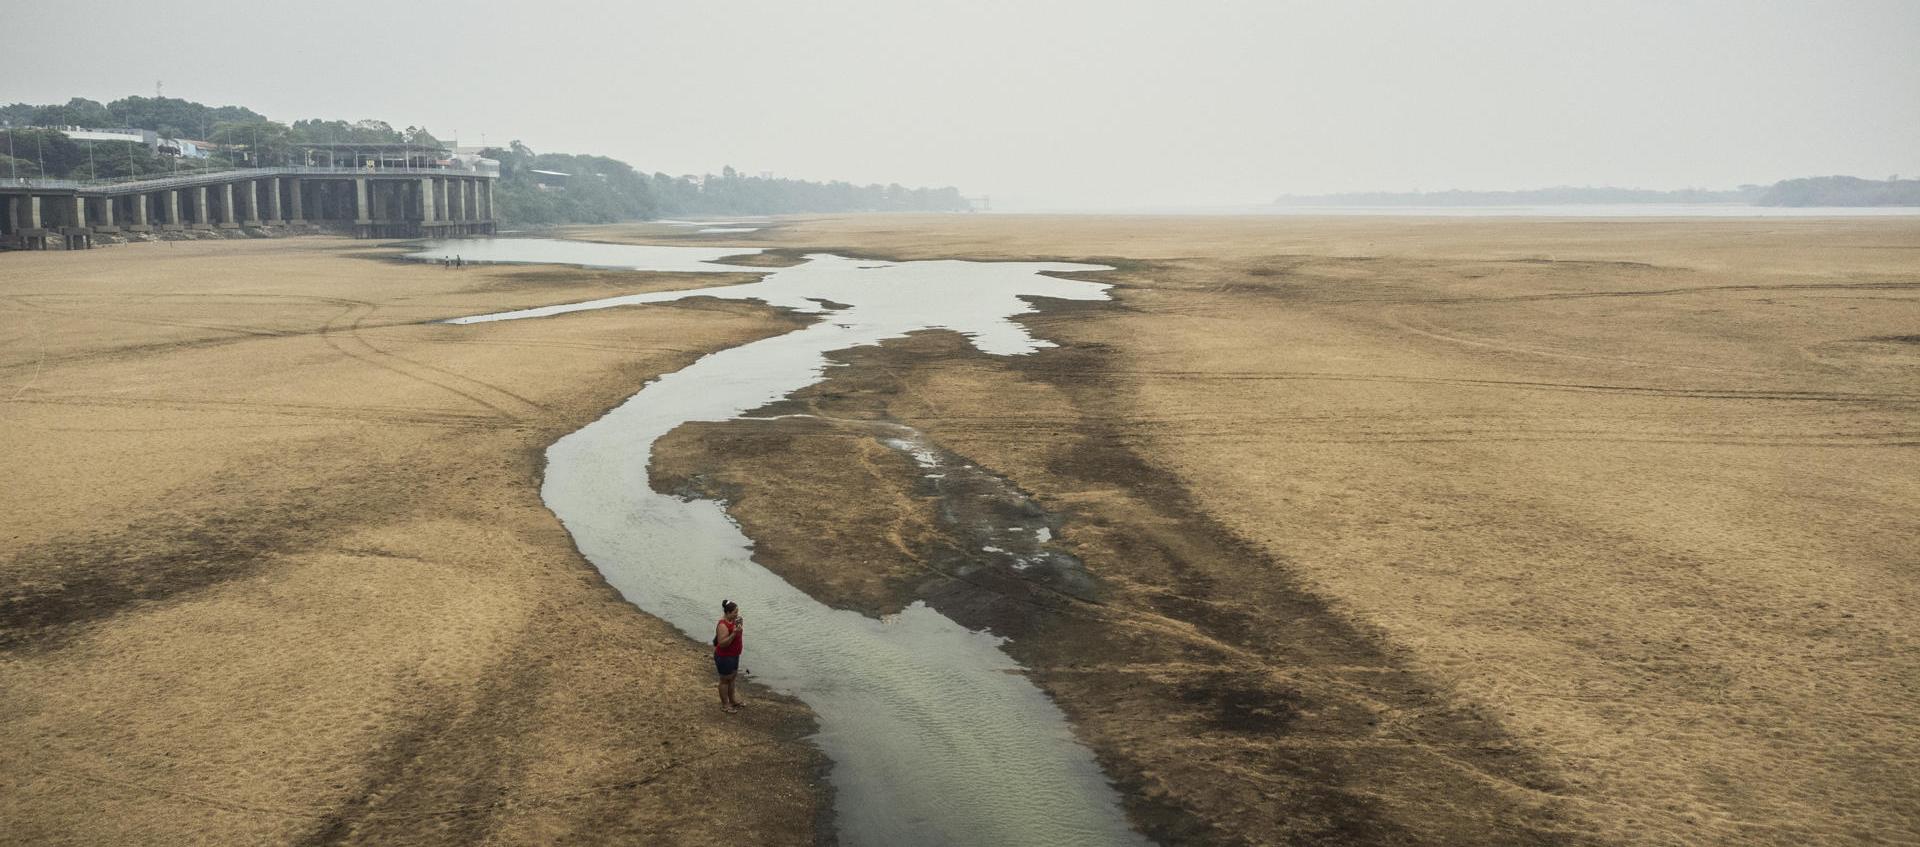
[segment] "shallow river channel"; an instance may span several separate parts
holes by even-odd
[[[1056,706],[1023,675],[992,633],[968,630],[920,602],[882,621],[824,605],[753,561],[753,544],[717,503],[658,494],[649,483],[649,461],[654,441],[685,422],[731,420],[823,379],[830,353],[929,328],[954,329],[988,355],[1021,355],[1046,345],[1009,318],[1034,309],[1023,297],[1105,300],[1105,285],[1046,276],[1046,272],[1103,270],[1097,266],[1059,263],[882,262],[815,254],[794,268],[770,269],[717,265],[715,259],[759,252],[750,248],[627,246],[534,239],[475,239],[428,243],[413,257],[431,261],[456,253],[468,261],[564,263],[654,271],[766,272],[762,282],[620,297],[455,319],[456,324],[549,317],[576,311],[704,297],[756,300],[822,318],[801,330],[714,353],[647,384],[618,408],[549,447],[542,495],[586,556],[628,600],[704,644],[711,636],[722,598],[736,599],[748,621],[744,662],[750,679],[800,698],[819,716],[818,745],[830,758],[840,841],[858,845],[1145,844],[1126,824],[1117,797]]]

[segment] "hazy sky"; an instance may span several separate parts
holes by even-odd
[[[204,2],[169,17],[150,3],[0,2],[8,56],[0,66],[0,101],[46,102],[154,93],[253,108],[279,121],[318,116],[421,124],[466,143],[520,139],[540,151],[601,153],[667,173],[718,171],[723,165],[796,177],[943,186],[994,196],[996,208],[1261,203],[1280,193],[1579,185],[1722,187],[1816,174],[1920,175],[1920,0],[1901,2],[1310,2],[1022,2],[894,0],[669,2]]]

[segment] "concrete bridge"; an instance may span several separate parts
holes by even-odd
[[[416,167],[362,168],[305,166],[248,169],[109,183],[56,180],[0,181],[0,248],[34,249],[91,247],[95,234],[203,230],[338,228],[363,238],[436,237],[494,233],[493,174],[459,169]]]

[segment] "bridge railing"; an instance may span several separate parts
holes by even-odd
[[[272,176],[365,176],[400,175],[498,177],[489,171],[431,167],[363,167],[283,166],[274,167],[204,171],[174,176],[139,176],[94,180],[49,179],[39,178],[0,179],[0,188],[12,187],[53,190],[98,190],[108,193],[128,193]]]

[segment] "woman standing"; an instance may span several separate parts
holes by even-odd
[[[736,712],[741,706],[735,694],[734,682],[743,648],[743,637],[744,621],[739,613],[737,604],[730,600],[722,600],[723,616],[717,623],[714,641],[715,648],[714,659],[719,678],[718,691],[723,711],[730,713]]]

